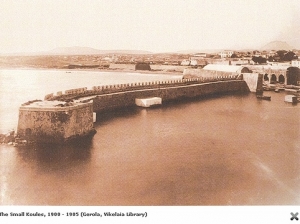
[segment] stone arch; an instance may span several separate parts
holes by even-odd
[[[277,82],[277,78],[275,74],[272,74],[271,76],[270,83],[276,83]]]
[[[252,69],[251,71],[248,67],[243,67],[240,72],[241,73],[252,73]]]
[[[268,74],[265,74],[264,77],[264,81],[269,81],[269,77]]]
[[[278,82],[282,84],[285,83],[285,78],[281,73],[278,78]]]

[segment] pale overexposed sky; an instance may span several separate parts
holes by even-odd
[[[68,47],[75,46],[90,47],[102,50],[145,50],[155,52],[165,52],[185,50],[249,48],[259,48],[271,41],[278,40],[285,41],[296,48],[300,48],[300,25],[299,20],[300,0],[0,0],[0,53],[8,53],[46,51],[59,47]]]

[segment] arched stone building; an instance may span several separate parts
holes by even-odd
[[[287,85],[298,85],[299,87],[300,83],[300,68],[296,67],[289,67],[287,70],[287,75],[286,73],[287,79]]]
[[[235,75],[240,75],[244,73],[252,73],[252,72],[248,67],[231,65],[213,64],[209,64],[200,69],[188,68],[184,69],[183,74],[183,78],[185,79],[189,78],[208,77],[224,76]]]
[[[296,67],[286,66],[252,66],[251,69],[255,72],[259,73],[264,75],[263,76],[264,82],[270,84],[274,84],[278,83],[288,85],[300,85],[300,69]]]
[[[277,84],[275,83],[287,84],[287,78],[286,74],[287,72],[287,68],[270,69],[270,68],[268,69],[264,69],[266,70],[259,71],[259,73],[263,74],[264,80],[266,82],[270,84]]]

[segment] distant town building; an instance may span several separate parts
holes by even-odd
[[[244,73],[252,73],[252,70],[247,67],[241,66],[228,65],[214,64],[208,64],[202,69],[204,70],[215,71],[226,72],[239,74]]]
[[[202,67],[208,64],[206,60],[202,57],[193,56],[193,57],[188,58],[190,59],[183,59],[180,64],[180,65],[185,66],[195,66],[200,67],[198,66]]]
[[[297,60],[293,60],[291,61],[291,65],[292,67],[296,67],[300,68],[300,61],[298,58]]]
[[[142,62],[138,62],[135,66],[135,70],[149,70],[150,72],[151,68],[149,63]]]
[[[107,56],[101,59],[104,61],[111,62],[113,62],[113,59],[111,57]]]
[[[182,60],[181,64],[182,66],[186,66],[190,65],[190,60],[186,59]]]
[[[193,66],[197,66],[197,64],[198,64],[196,59],[191,59],[190,61],[190,65]]]
[[[276,51],[274,50],[270,50],[272,51],[269,51],[267,56],[270,57],[274,57],[276,55]]]
[[[221,58],[227,58],[231,57],[234,52],[231,50],[225,50],[219,53],[219,54]]]
[[[207,55],[206,53],[197,53],[193,56],[196,57],[204,58],[208,56]]]
[[[256,51],[253,51],[253,55],[254,57],[258,57],[263,55],[262,52],[258,51],[254,50]]]

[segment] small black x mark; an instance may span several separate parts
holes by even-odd
[[[297,212],[294,214],[293,212],[289,213],[293,216],[289,219],[293,220],[294,220],[294,219],[298,221],[300,219],[296,216],[298,216],[298,212]]]

